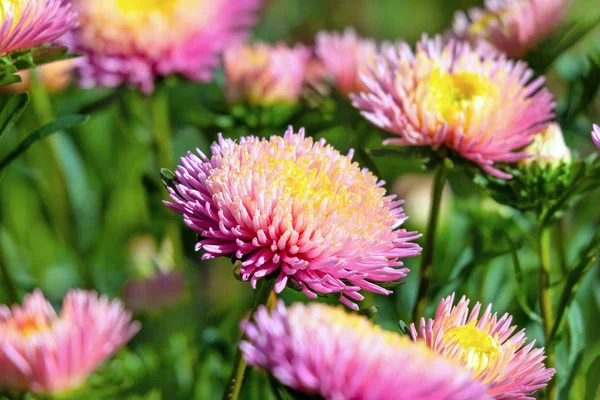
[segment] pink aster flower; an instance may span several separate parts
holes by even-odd
[[[270,314],[266,307],[259,308],[253,321],[243,325],[247,339],[240,344],[240,348],[248,364],[268,371],[283,384],[302,393],[315,394],[329,400],[361,399],[428,400],[452,400],[485,399],[486,386],[472,379],[468,370],[436,354],[423,345],[412,343],[408,338],[381,329],[362,316],[345,312],[342,308],[313,303],[307,305],[296,303],[288,309],[280,302]]]
[[[224,54],[224,64],[226,83],[225,91],[228,101],[233,103],[245,100],[253,104],[270,104],[279,102],[296,103],[300,96],[304,86],[306,69],[311,56],[310,51],[303,46],[297,46],[290,48],[282,42],[271,46],[261,42],[251,44],[236,46],[226,50]]]
[[[39,46],[56,40],[76,25],[76,14],[72,12],[70,2],[63,0],[5,0],[0,3],[0,56],[15,51]]]
[[[600,148],[600,126],[593,124],[593,129],[591,134],[592,136],[592,138],[597,147]]]
[[[73,0],[73,6],[80,14],[80,27],[73,32],[66,41],[74,50],[88,55],[79,61],[80,84],[85,87],[98,86],[112,87],[127,83],[139,87],[146,93],[152,92],[155,77],[173,74],[180,74],[195,81],[209,81],[220,55],[226,47],[244,37],[246,28],[254,23],[256,12],[263,0],[153,0],[149,1],[129,0]]]
[[[534,348],[535,340],[524,346],[527,340],[524,329],[514,334],[517,327],[511,326],[512,316],[505,314],[500,318],[491,313],[491,303],[480,316],[481,304],[477,302],[469,314],[469,300],[463,296],[459,303],[454,307],[454,294],[440,301],[434,319],[421,319],[418,332],[414,324],[411,324],[411,337],[418,342],[424,342],[435,351],[451,359],[457,360],[471,370],[475,379],[489,386],[487,393],[490,397],[497,399],[534,399],[526,395],[546,386],[554,374],[554,369],[546,368],[543,363],[545,357],[543,348]]]
[[[331,32],[321,32],[316,35],[316,54],[322,61],[328,74],[333,81],[337,89],[344,94],[355,93],[361,92],[366,87],[360,77],[360,74],[366,72],[369,65],[374,64],[374,57],[378,50],[376,42],[373,40],[360,37],[353,28],[346,28],[343,33]]]
[[[131,321],[131,314],[124,310],[120,302],[110,300],[104,296],[98,297],[97,293],[74,290],[66,294],[61,312],[58,316],[40,291],[36,289],[34,293],[26,296],[22,307],[15,305],[10,309],[0,304],[0,388],[15,391],[28,391],[41,394],[59,393],[82,386],[88,377],[96,368],[130,340],[140,329],[139,323]]]
[[[177,168],[175,186],[169,190],[173,203],[164,203],[172,210],[184,216],[184,222],[199,235],[198,249],[204,249],[204,259],[226,256],[241,260],[241,279],[251,281],[253,288],[259,279],[271,274],[276,275],[275,292],[280,293],[291,278],[308,297],[315,298],[317,293],[338,293],[342,302],[352,308],[359,308],[348,299],[363,300],[360,289],[381,294],[392,293],[377,284],[403,279],[408,272],[399,259],[419,255],[421,248],[411,241],[421,236],[416,233],[396,229],[407,219],[401,208],[402,201],[386,195],[383,182],[351,160],[352,152],[345,157],[322,140],[315,142],[301,130],[296,135],[290,126],[284,137],[272,136],[269,140],[245,136],[238,143],[221,137],[211,148],[212,156],[188,154]]]
[[[506,53],[511,58],[520,58],[554,30],[563,20],[572,0],[486,0],[484,8],[472,8],[465,13],[460,11],[456,13],[453,25],[453,30],[459,37],[470,40],[476,43],[492,47]]]
[[[387,49],[384,56],[379,57],[376,66],[363,76],[368,89],[359,95],[350,95],[354,105],[361,111],[363,116],[377,126],[401,137],[387,140],[387,144],[401,145],[430,146],[435,149],[445,146],[464,158],[470,160],[492,175],[506,179],[512,177],[495,167],[496,162],[515,162],[527,157],[527,153],[519,150],[531,142],[534,135],[544,129],[553,115],[554,104],[552,96],[543,86],[544,79],[540,77],[532,81],[533,73],[524,62],[509,61],[496,53],[480,53],[475,51],[466,43],[451,41],[445,44],[439,36],[433,39],[424,38],[418,43],[414,53],[406,43]]]

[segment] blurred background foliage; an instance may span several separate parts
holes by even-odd
[[[91,113],[92,119],[82,127],[41,140],[0,176],[0,264],[14,276],[19,296],[39,286],[54,303],[71,287],[94,288],[111,296],[122,296],[125,282],[151,274],[157,259],[184,274],[187,295],[170,310],[136,315],[145,326],[129,347],[99,370],[85,388],[71,397],[94,399],[219,399],[229,373],[240,322],[252,299],[251,287],[234,279],[230,260],[203,261],[194,250],[195,237],[176,214],[167,212],[160,201],[167,197],[160,180],[160,167],[175,167],[175,160],[196,147],[206,152],[220,129],[229,137],[250,133],[265,135],[283,133],[283,126],[259,116],[249,120],[228,113],[222,104],[222,74],[215,83],[206,86],[173,78],[161,83],[162,93],[150,99],[130,90],[79,90],[72,86],[62,93],[48,93],[36,77],[30,83],[31,102],[18,126],[7,134],[0,149],[0,159],[28,133],[58,116],[76,113]],[[496,311],[512,313],[518,326],[527,328],[529,338],[543,339],[540,325],[530,318],[537,308],[537,260],[531,218],[494,202],[462,174],[453,174],[446,189],[436,260],[433,302],[454,291],[484,303],[492,302]],[[433,34],[449,27],[454,11],[481,3],[473,0],[268,0],[253,36],[261,40],[311,43],[318,30],[341,30],[351,24],[361,33],[380,39],[403,39],[414,43],[424,32]],[[593,151],[589,133],[592,122],[600,122],[600,101],[590,89],[598,86],[600,53],[600,32],[596,29],[558,58],[547,71],[549,86],[557,97],[558,113],[568,144],[583,156]],[[600,271],[596,265],[579,287],[557,350],[558,369],[572,374],[560,374],[558,384],[562,399],[599,399],[600,353]],[[406,198],[407,228],[425,231],[431,178],[418,161],[403,156],[370,157],[361,149],[357,159],[387,181],[387,188]],[[322,103],[318,112],[329,115],[326,125],[307,118],[295,122],[308,126],[308,134],[325,138],[343,153],[353,146],[360,149],[381,147],[380,135],[373,129],[362,133],[360,118],[352,108]],[[588,241],[600,219],[597,190],[562,218],[553,237],[563,236],[566,244],[553,246],[554,266],[572,264],[583,244]],[[376,323],[395,331],[400,320],[409,323],[416,292],[418,258],[406,262],[411,271],[405,284],[388,297],[368,295],[362,306],[379,305]],[[252,370],[244,388],[243,399],[268,399],[268,381],[263,374]],[[567,20],[576,21],[598,13],[598,0],[576,0]],[[289,289],[282,295],[288,301],[307,299]],[[170,116],[160,112],[160,101],[169,101]],[[8,294],[0,284],[0,303],[8,302]],[[559,273],[553,276],[558,288],[565,277]],[[429,317],[436,304],[430,304]]]

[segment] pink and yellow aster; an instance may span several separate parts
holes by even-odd
[[[593,141],[598,148],[600,148],[600,126],[593,124],[593,129],[591,134],[592,136]]]
[[[0,56],[16,51],[36,47],[54,41],[76,26],[76,14],[72,12],[70,2],[63,0],[2,0],[0,4]]]
[[[87,54],[79,63],[80,82],[82,86],[116,86],[127,83],[139,87],[147,94],[153,90],[155,77],[173,74],[180,74],[195,81],[209,81],[223,49],[244,37],[246,28],[255,22],[255,14],[261,4],[261,0],[111,0],[73,0],[73,7],[79,14],[80,26],[70,36],[66,42],[76,51]]]
[[[485,47],[492,47],[505,53],[511,58],[520,58],[547,36],[561,23],[565,16],[569,7],[573,0],[486,0],[484,8],[471,8],[465,13],[460,11],[456,13],[453,25],[454,32],[461,38],[469,40]]]
[[[374,40],[363,38],[358,35],[353,28],[346,28],[343,33],[331,32],[321,32],[317,34],[315,42],[315,50],[317,55],[322,61],[327,73],[334,83],[336,88],[345,95],[361,92],[365,86],[359,75],[367,71],[368,66],[374,64],[374,57],[378,50],[378,46]]]
[[[434,319],[421,319],[418,332],[415,323],[411,324],[411,335],[414,341],[424,343],[435,351],[450,359],[457,360],[471,370],[474,378],[488,386],[487,394],[494,399],[534,399],[526,395],[546,386],[554,374],[554,369],[545,368],[543,361],[545,357],[543,348],[534,348],[535,340],[524,346],[527,340],[524,329],[514,334],[517,326],[511,326],[512,318],[508,313],[499,318],[491,312],[491,303],[480,316],[481,304],[477,302],[469,314],[469,301],[465,296],[454,306],[454,294],[440,301]]]
[[[291,279],[309,297],[316,298],[315,292],[326,294],[339,294],[340,301],[352,308],[358,308],[351,300],[363,300],[360,290],[383,294],[392,293],[377,284],[403,279],[409,270],[402,267],[401,258],[419,255],[421,248],[413,241],[421,235],[398,229],[406,218],[401,207],[402,202],[386,194],[383,185],[371,172],[352,161],[352,152],[345,157],[322,140],[316,142],[301,131],[295,134],[290,127],[283,137],[273,136],[269,139],[243,136],[238,143],[222,137],[211,147],[212,156],[188,154],[175,171],[176,180],[169,190],[172,203],[164,202],[170,209],[182,215],[185,223],[200,236],[196,248],[205,250],[204,259],[227,255],[241,261],[240,278],[251,281],[254,288],[258,280],[272,274],[276,277],[275,292],[280,293]]]
[[[310,51],[303,46],[297,46],[290,48],[282,42],[274,45],[258,42],[256,43],[236,46],[226,50],[224,54],[224,64],[226,83],[225,91],[228,101],[233,103],[245,100],[252,104],[270,104],[279,102],[296,103],[300,97],[305,81],[306,69],[311,56]]]
[[[494,166],[496,162],[516,162],[528,156],[520,149],[532,142],[534,135],[544,129],[553,115],[554,103],[552,95],[543,86],[544,78],[531,79],[534,74],[524,62],[509,61],[496,53],[481,53],[474,50],[466,43],[451,41],[445,43],[440,36],[433,39],[423,38],[417,45],[414,53],[406,43],[386,50],[384,55],[377,59],[377,65],[363,76],[367,89],[359,95],[351,95],[354,106],[360,110],[363,116],[377,126],[401,137],[387,140],[387,144],[403,146],[430,146],[435,149],[446,147],[464,158],[473,162],[492,175],[506,179],[512,177]]]
[[[296,303],[287,309],[281,301],[271,313],[264,305],[257,311],[254,320],[244,324],[246,339],[239,346],[248,364],[266,370],[283,384],[299,392],[318,395],[327,400],[360,399],[399,400],[465,400],[485,399],[485,385],[473,380],[469,371],[458,364],[436,354],[423,345],[412,343],[408,338],[381,329],[362,316],[348,313],[341,308],[315,303],[307,305]]]
[[[15,391],[27,391],[40,394],[53,394],[75,389],[84,384],[88,377],[96,368],[130,340],[140,329],[139,323],[131,321],[131,314],[124,310],[120,302],[108,300],[105,296],[98,297],[97,293],[74,290],[66,294],[60,315],[56,314],[53,308],[40,291],[36,289],[34,293],[26,296],[21,307],[17,305],[10,308],[0,304],[0,388]]]

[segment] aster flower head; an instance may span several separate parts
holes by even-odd
[[[552,96],[543,86],[543,77],[532,80],[533,73],[525,63],[506,60],[501,54],[476,51],[467,43],[450,40],[446,43],[438,36],[433,39],[424,38],[418,43],[414,52],[404,43],[393,48],[388,48],[383,56],[378,57],[376,66],[363,76],[367,90],[359,95],[351,95],[354,106],[360,110],[363,116],[377,126],[401,137],[387,140],[387,144],[406,146],[430,146],[435,149],[446,147],[462,157],[475,163],[487,172],[500,178],[507,179],[512,177],[494,166],[499,162],[515,162],[527,157],[527,153],[519,150],[530,143],[534,135],[544,129],[548,120],[553,117],[554,102]]]
[[[598,148],[600,148],[600,126],[594,124],[593,127],[592,133],[591,133],[593,141]]]
[[[570,162],[572,158],[570,149],[566,145],[560,125],[557,123],[551,123],[545,130],[540,133],[535,135],[533,142],[524,150],[532,156],[521,161],[522,164],[528,165],[532,163],[536,163],[542,166],[550,165],[555,166],[561,163],[566,163]]]
[[[460,11],[456,13],[453,25],[453,30],[459,37],[487,47],[495,48],[505,53],[511,58],[520,58],[554,30],[563,20],[569,7],[573,0],[486,0],[484,8],[471,8],[465,13]]]
[[[315,299],[316,293],[339,294],[340,301],[352,308],[359,308],[350,300],[363,300],[360,290],[383,294],[392,293],[379,285],[404,278],[409,270],[402,267],[401,258],[419,255],[421,248],[412,241],[421,235],[397,229],[406,219],[401,207],[402,202],[386,194],[382,184],[371,172],[352,161],[352,152],[345,157],[321,140],[316,142],[301,131],[295,134],[290,126],[283,137],[273,136],[269,139],[243,136],[238,143],[221,137],[211,148],[212,156],[188,154],[176,169],[174,185],[168,188],[173,203],[164,202],[170,209],[183,215],[185,223],[199,235],[198,250],[203,248],[205,259],[221,256],[230,256],[241,261],[240,278],[251,281],[253,288],[260,278],[276,274],[275,292],[280,293],[290,280],[308,296]]]
[[[348,313],[340,307],[334,307],[316,303],[307,304],[295,303],[288,309],[280,301],[276,308],[270,312],[265,306],[260,307],[253,321],[248,322],[243,325],[247,339],[240,344],[240,348],[248,364],[266,370],[283,384],[299,392],[318,395],[327,400],[359,399],[404,400],[439,399],[452,400],[485,399],[485,385],[472,380],[467,369],[436,354],[423,345],[412,343],[408,338],[381,329],[363,316]]]
[[[246,28],[254,23],[256,12],[263,0],[101,0],[73,0],[73,8],[80,13],[80,26],[70,34],[66,43],[74,50],[88,55],[79,61],[80,84],[85,87],[98,86],[112,87],[127,84],[136,86],[146,93],[152,92],[155,77],[173,74],[180,74],[190,79],[204,82],[212,79],[212,71],[218,63],[218,58],[226,47],[243,38]]]
[[[224,52],[224,64],[226,83],[225,91],[228,101],[233,103],[245,100],[252,104],[269,104],[281,102],[288,103],[296,103],[300,97],[305,81],[306,69],[311,56],[310,51],[305,47],[300,45],[290,48],[285,43],[279,43],[272,45],[260,42],[250,44],[234,46]]]
[[[22,306],[14,305],[12,309],[0,304],[0,389],[15,391],[27,391],[40,394],[53,394],[75,389],[84,384],[89,375],[103,362],[129,341],[140,329],[139,323],[131,321],[131,314],[124,310],[120,302],[108,300],[105,296],[99,296],[94,292],[72,290],[66,294],[60,314],[56,313],[40,291],[36,289],[34,293],[26,296]]]
[[[19,50],[36,47],[56,40],[76,25],[76,14],[72,12],[70,2],[63,0],[5,0],[0,3],[0,56]]]
[[[527,338],[523,329],[515,334],[516,326],[511,326],[512,316],[505,314],[499,318],[496,313],[492,314],[490,303],[480,317],[481,304],[477,303],[469,313],[469,301],[464,295],[457,305],[454,305],[454,294],[440,301],[434,319],[421,319],[418,331],[415,324],[411,324],[411,337],[418,342],[423,342],[435,351],[451,359],[457,360],[471,370],[475,379],[489,386],[487,393],[490,397],[498,399],[534,399],[526,395],[546,386],[554,374],[554,369],[544,367],[543,361],[545,357],[543,348],[534,348],[535,340],[526,345]]]
[[[366,71],[369,65],[373,64],[375,55],[378,51],[378,46],[374,40],[360,37],[353,28],[346,28],[343,33],[323,31],[317,34],[316,38],[315,49],[317,55],[322,61],[329,76],[333,81],[337,89],[344,94],[357,93],[363,90],[365,86],[359,75]]]

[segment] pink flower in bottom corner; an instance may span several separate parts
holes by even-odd
[[[354,302],[363,300],[362,290],[380,294],[391,294],[383,285],[405,278],[409,270],[401,267],[403,258],[418,256],[422,248],[413,241],[421,235],[400,228],[406,218],[401,207],[403,202],[387,194],[381,181],[368,170],[352,160],[352,153],[343,155],[322,140],[316,141],[306,136],[302,129],[296,134],[290,126],[285,135],[263,139],[251,136],[242,138],[237,142],[222,137],[211,147],[212,155],[187,153],[176,170],[174,185],[168,188],[172,202],[164,205],[183,216],[186,224],[198,234],[197,250],[205,250],[204,259],[226,256],[241,261],[240,274],[243,281],[250,281],[254,288],[259,279],[272,275],[276,279],[275,290],[279,294],[290,281],[312,299],[318,294],[338,294],[340,301],[352,308],[359,309]]]
[[[381,329],[362,315],[347,313],[344,309],[316,303],[305,304],[297,303],[287,308],[281,301],[272,312],[263,306],[256,313],[253,321],[243,324],[247,339],[240,344],[240,348],[248,364],[267,371],[283,384],[299,392],[318,395],[327,400],[360,400],[364,399],[391,400],[473,400],[486,399],[486,385],[472,379],[468,369],[437,354],[422,344],[414,343],[407,337]]]
[[[477,302],[469,314],[469,301],[464,295],[458,304],[454,306],[454,294],[440,301],[434,318],[427,321],[422,317],[418,331],[415,324],[411,324],[411,337],[418,343],[424,342],[435,351],[447,357],[458,361],[473,371],[473,378],[489,386],[487,393],[490,397],[497,399],[534,399],[526,395],[545,387],[555,373],[554,369],[545,367],[543,361],[545,357],[543,348],[534,348],[535,340],[524,346],[527,339],[524,330],[514,333],[517,327],[511,326],[512,316],[505,314],[500,318],[491,313],[491,303],[480,316],[481,304]]]
[[[600,126],[594,124],[593,127],[592,133],[591,133],[593,141],[598,148],[600,148]]]
[[[11,308],[0,304],[0,389],[15,391],[27,391],[40,394],[48,394],[64,392],[82,386],[92,372],[132,338],[140,330],[140,323],[131,321],[131,314],[125,310],[120,302],[116,300],[111,301],[105,296],[99,297],[97,293],[78,290],[72,290],[66,294],[60,314],[56,313],[41,291],[37,290],[25,297],[22,306],[15,305]]]

